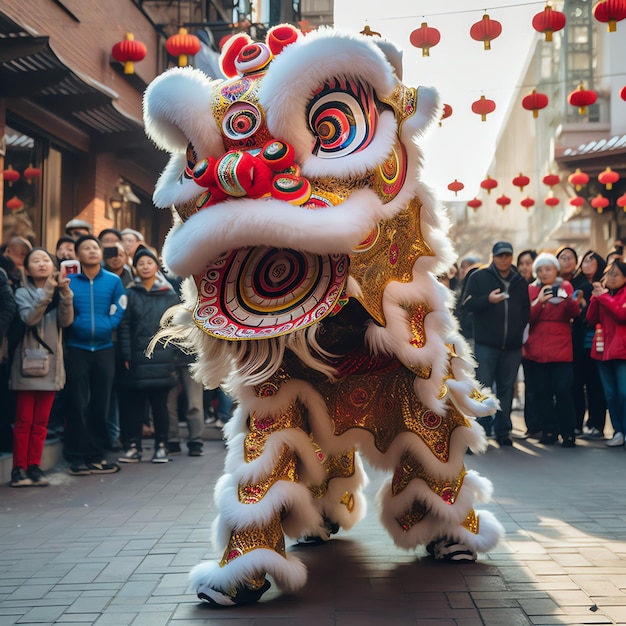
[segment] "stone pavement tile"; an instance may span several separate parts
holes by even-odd
[[[561,576],[538,576],[535,582],[531,583],[509,583],[509,587],[511,591],[522,592],[532,589],[540,589],[544,591],[547,591],[563,589],[575,590],[579,589],[579,585],[575,584],[568,575],[563,575]]]
[[[558,575],[565,574],[563,568],[553,561],[549,560],[550,561],[535,561],[527,563],[529,568],[537,575]]]
[[[116,598],[134,597],[138,596],[143,597],[149,597],[158,585],[158,581],[130,581],[123,584],[117,593]]]
[[[30,600],[34,601],[44,598],[53,587],[49,585],[30,584],[29,580],[23,585],[19,586],[14,592],[9,595],[8,599],[9,601]]]
[[[113,540],[105,540],[95,546],[91,552],[87,556],[92,559],[111,557],[117,556],[122,550],[126,550],[129,542],[122,540],[117,539]]]
[[[65,607],[53,606],[40,606],[29,609],[16,623],[20,624],[25,623],[35,623],[50,624],[57,620],[59,616],[63,614]]]
[[[617,584],[619,582],[602,576],[592,574],[586,576],[582,575],[572,577],[574,583],[579,586],[582,590],[590,596],[615,596],[624,595],[626,600],[626,595],[622,592]]]
[[[165,574],[160,581],[158,587],[153,591],[153,595],[168,595],[178,593],[182,594],[186,592],[188,584],[187,580],[188,578],[187,573],[182,573],[178,574]]]
[[[446,594],[450,607],[455,608],[472,608],[475,606],[471,593],[454,592],[452,593],[448,593]]]
[[[76,613],[70,614],[66,613],[57,618],[56,623],[69,623],[75,626],[82,624],[94,624],[100,616],[100,613]]]
[[[484,609],[480,611],[480,617],[482,618],[484,626],[527,626],[531,624],[530,620],[521,609],[505,608],[501,609],[496,608],[492,609]]]
[[[94,623],[94,625],[99,626],[130,626],[137,616],[137,615],[133,613],[118,614],[112,613],[113,614],[106,613],[108,614],[101,615]]]
[[[60,581],[61,584],[80,584],[89,583],[95,581],[98,576],[105,568],[108,564],[101,562],[79,562],[83,560],[78,558],[78,564],[73,567]]]
[[[531,616],[530,619],[533,625],[540,626],[564,625],[579,626],[582,624],[611,624],[614,622],[605,616],[597,614],[588,614],[573,614],[565,616],[558,615],[538,616]]]
[[[157,612],[147,612],[139,614],[137,618],[133,622],[133,626],[166,626],[169,622],[172,616],[173,610],[169,612],[161,610]]]
[[[381,626],[389,624],[395,626],[411,626],[415,624],[414,618],[390,615],[383,613],[352,611],[335,611],[335,626]]]
[[[112,562],[106,565],[98,574],[94,580],[97,582],[110,582],[119,581],[123,582],[131,576],[140,564],[142,560],[142,557],[130,557],[121,555]]]
[[[565,554],[554,553],[553,555],[554,561],[565,568],[576,567],[591,567],[592,563],[586,559],[580,554],[577,552],[574,552]]]
[[[576,590],[552,590],[549,596],[560,606],[591,606],[593,603],[588,595],[584,591]]]
[[[155,572],[163,572],[167,571],[172,560],[174,554],[150,554],[141,560],[138,566],[133,570],[135,574]]]
[[[471,592],[482,591],[503,591],[507,589],[505,581],[498,575],[494,571],[494,575],[484,576],[480,575],[472,576],[468,575],[466,578],[468,588]]]
[[[109,603],[111,599],[104,597],[79,597],[66,609],[66,613],[86,613],[91,612],[100,613]]]
[[[559,606],[552,598],[519,598],[519,604],[527,615],[543,615],[562,614],[563,610]]]

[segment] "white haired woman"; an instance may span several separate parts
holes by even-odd
[[[537,279],[528,286],[531,305],[529,337],[523,348],[523,354],[532,373],[530,378],[534,381],[537,412],[542,429],[542,436],[539,441],[543,444],[555,444],[561,434],[563,448],[575,448],[575,410],[573,400],[573,379],[571,321],[580,315],[584,302],[575,294],[571,284],[559,276],[560,266],[558,259],[552,254],[540,253],[533,263],[533,274]]]

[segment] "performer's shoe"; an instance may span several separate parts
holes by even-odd
[[[457,542],[446,537],[442,537],[431,542],[426,547],[427,553],[436,560],[441,560],[455,562],[472,562],[476,560],[477,556],[475,552],[465,545]]]
[[[332,522],[326,518],[324,520],[324,528],[326,532],[325,536],[320,535],[314,536],[302,536],[297,539],[297,545],[319,545],[324,543],[329,540],[331,535],[335,534],[339,531],[340,527],[338,523]]]
[[[263,578],[258,580],[250,580],[241,587],[234,588],[227,592],[221,592],[212,588],[207,585],[202,585],[197,589],[197,597],[213,606],[239,606],[256,603],[266,591],[270,588],[271,584],[267,579]]]

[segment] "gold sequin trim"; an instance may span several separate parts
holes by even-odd
[[[330,480],[340,477],[345,478],[353,476],[355,472],[355,451],[345,451],[340,453],[328,455],[324,462],[324,466],[327,476],[321,484],[310,487],[310,490],[314,498],[318,499],[323,497],[327,493]]]
[[[292,377],[285,369],[281,367],[266,381],[254,387],[256,395],[261,398],[274,396],[283,384],[292,378]]]
[[[415,112],[418,98],[418,92],[416,88],[412,87],[408,87],[403,84],[398,82],[391,95],[386,98],[378,98],[383,102],[391,106],[394,112],[398,125],[400,131],[405,120],[412,116]]]
[[[346,491],[342,496],[341,503],[345,505],[348,511],[351,513],[353,512],[355,506],[355,502],[354,495],[351,493]]]
[[[396,520],[401,527],[403,531],[407,532],[412,527],[423,520],[428,512],[428,510],[425,503],[421,501],[415,500],[412,505],[410,510]]]
[[[403,368],[395,368],[375,375],[356,375],[331,383],[322,383],[319,387],[326,401],[334,428],[335,435],[341,435],[352,428],[361,428],[373,434],[375,446],[384,454],[398,434],[407,431],[418,435],[440,462],[448,462],[450,437],[454,429],[460,426],[469,426],[467,419],[451,405],[442,416],[424,406],[416,396],[413,386],[413,373]]]
[[[489,397],[481,393],[476,389],[474,388],[469,395],[470,399],[472,399],[482,403],[486,401]]]
[[[382,326],[386,325],[382,304],[383,293],[388,284],[393,281],[405,283],[412,281],[412,269],[417,259],[423,256],[434,256],[434,253],[422,237],[420,225],[420,214],[422,202],[415,196],[403,210],[393,218],[380,223],[380,235],[375,245],[359,253],[351,254],[350,267],[350,274],[360,286],[363,296],[356,297],[372,317]]]
[[[282,415],[276,416],[271,415],[265,416],[258,416],[255,411],[248,419],[249,432],[245,438],[244,443],[244,459],[247,463],[258,458],[262,454],[266,440],[273,433],[288,428],[301,428],[303,424],[302,408],[301,405],[290,404]]]
[[[463,469],[457,478],[453,480],[439,480],[427,473],[423,465],[414,457],[410,453],[406,452],[401,457],[400,462],[395,471],[392,481],[392,495],[395,496],[402,492],[413,479],[420,479],[424,481],[432,491],[440,497],[448,504],[453,505],[461,488],[467,471]]]
[[[461,525],[467,529],[474,534],[479,534],[479,518],[472,508]]]
[[[279,513],[264,527],[249,528],[231,533],[229,543],[220,562],[220,567],[224,566],[239,556],[246,554],[256,549],[267,549],[275,551],[281,556],[285,557],[285,547],[284,536]]]
[[[296,469],[296,459],[294,454],[289,450],[288,446],[284,445],[275,466],[268,477],[256,483],[244,485],[240,484],[238,489],[239,501],[244,504],[253,504],[257,503],[266,495],[268,491],[277,481],[282,480],[292,482],[297,482],[298,476]]]
[[[410,344],[420,349],[426,345],[425,320],[427,314],[432,311],[432,310],[427,303],[418,303],[416,304],[404,304],[400,305],[408,314],[412,337],[410,341]]]

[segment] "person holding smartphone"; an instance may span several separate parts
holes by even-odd
[[[563,448],[575,448],[575,428],[576,424],[573,391],[574,372],[572,363],[573,355],[571,329],[571,320],[578,317],[584,304],[581,291],[574,299],[572,284],[559,276],[560,268],[559,260],[553,254],[540,253],[533,263],[533,275],[538,279],[527,287],[531,304],[528,340],[523,347],[523,354],[535,388],[536,408],[542,432],[540,443],[549,445],[556,443],[560,433]]]
[[[40,466],[47,430],[47,426],[56,391],[62,389],[65,383],[65,373],[63,353],[62,330],[70,325],[74,320],[73,297],[68,277],[57,270],[55,258],[44,248],[35,247],[25,256],[24,267],[27,279],[24,286],[17,289],[15,298],[20,316],[26,327],[23,338],[15,353],[11,369],[9,385],[17,394],[17,405],[13,438],[13,466],[10,483],[12,487],[47,486],[48,482]],[[37,349],[42,361],[48,363],[36,374],[25,367],[29,349]]]

